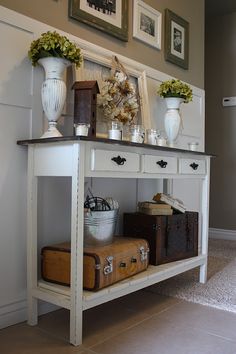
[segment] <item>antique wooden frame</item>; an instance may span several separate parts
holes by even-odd
[[[185,69],[188,69],[189,45],[189,23],[168,9],[166,9],[165,12],[165,59],[170,62],[179,66]]]
[[[98,7],[96,2],[92,0],[69,0],[69,17],[94,27],[102,31],[120,39],[124,41],[128,41],[128,2],[125,0],[116,0],[115,4],[109,6],[115,6],[114,10],[103,7],[103,8]]]
[[[90,80],[97,80],[99,87],[102,83],[100,79],[99,79],[102,67],[112,70],[112,55],[113,53],[106,49],[95,46],[90,43],[84,41],[80,41],[80,46],[82,50],[83,54],[84,60],[80,68],[76,70],[74,70],[73,81]],[[140,64],[135,62],[132,60],[121,55],[118,55],[118,58],[124,66],[126,71],[129,76],[137,80],[137,87],[139,99],[140,109],[140,123],[147,129],[151,128],[151,124],[150,115],[146,72],[145,68],[140,68]],[[87,74],[87,70],[85,68],[85,63],[86,61],[91,63],[91,70],[93,65],[95,66],[94,70],[94,74],[90,74],[88,78]],[[100,131],[99,126],[96,133],[97,138],[98,137],[106,138],[107,135]],[[68,105],[68,110],[72,112],[73,108]]]

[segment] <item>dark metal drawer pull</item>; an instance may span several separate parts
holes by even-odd
[[[166,168],[166,167],[168,163],[166,161],[162,160],[155,162],[162,168]]]
[[[126,263],[124,262],[120,262],[119,267],[121,268],[125,268],[126,267]]]
[[[124,164],[126,161],[126,159],[121,157],[119,154],[117,157],[114,157],[110,159],[115,162],[119,165],[124,165]]]
[[[193,164],[190,164],[190,168],[191,166],[193,170],[197,170],[197,169],[199,165],[195,163],[191,163]]]

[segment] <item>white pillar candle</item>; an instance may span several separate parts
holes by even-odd
[[[157,141],[157,145],[160,146],[166,146],[166,139],[161,137],[162,138],[158,138]]]
[[[114,129],[110,129],[112,130],[108,130],[108,135],[109,139],[121,140],[122,138],[122,131],[120,130]]]
[[[193,151],[197,151],[198,149],[198,147],[199,143],[197,142],[190,142],[189,144],[188,142],[189,150]]]
[[[133,133],[131,136],[131,142],[142,143],[144,142],[144,135],[139,133]]]
[[[134,125],[130,127],[130,140],[131,142],[140,143],[144,143],[145,133],[145,132],[144,128],[140,125]]]
[[[88,130],[89,126],[86,124],[78,124],[78,126],[77,124],[75,128],[76,132],[76,135],[84,136],[88,136]]]
[[[146,131],[147,139],[147,143],[151,145],[156,145],[157,143],[157,139],[160,135],[159,131],[155,129],[147,129]]]
[[[157,140],[157,136],[154,134],[149,134],[147,140],[148,144],[155,145],[156,145]]]

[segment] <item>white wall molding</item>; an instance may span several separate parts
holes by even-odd
[[[236,230],[229,230],[213,228],[210,228],[209,231],[209,238],[216,239],[232,240],[236,241]]]
[[[21,300],[18,300],[5,305],[0,306],[0,329],[11,325],[14,324],[25,321],[26,317],[26,315],[27,303],[25,299]]]
[[[27,301],[26,299],[22,299],[0,306],[0,329],[19,323],[27,320]],[[42,315],[56,310],[60,308],[56,306],[55,305],[44,302],[40,302],[39,307],[39,314]]]

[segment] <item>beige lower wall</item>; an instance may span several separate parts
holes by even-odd
[[[222,107],[222,97],[236,96],[236,13],[232,14],[213,18],[207,22],[206,29],[206,68],[205,66],[206,77],[205,85],[206,91],[206,151],[216,154],[216,158],[212,159],[211,187],[210,202],[210,227],[219,229],[232,230],[236,230],[236,107]]]
[[[136,39],[132,39],[132,10],[133,0],[126,0],[129,4],[129,38],[128,42],[124,42],[89,26],[68,18],[68,0],[42,0],[38,1],[26,0],[0,0],[1,5],[35,19],[72,34],[120,54],[131,58],[154,68],[168,74],[190,83],[200,88],[204,88],[204,0],[145,0],[146,3],[159,11],[163,14],[162,33],[162,47],[161,51],[144,44]],[[185,70],[173,64],[167,62],[164,58],[164,8],[168,8],[189,22],[190,26],[189,61],[189,69]]]

